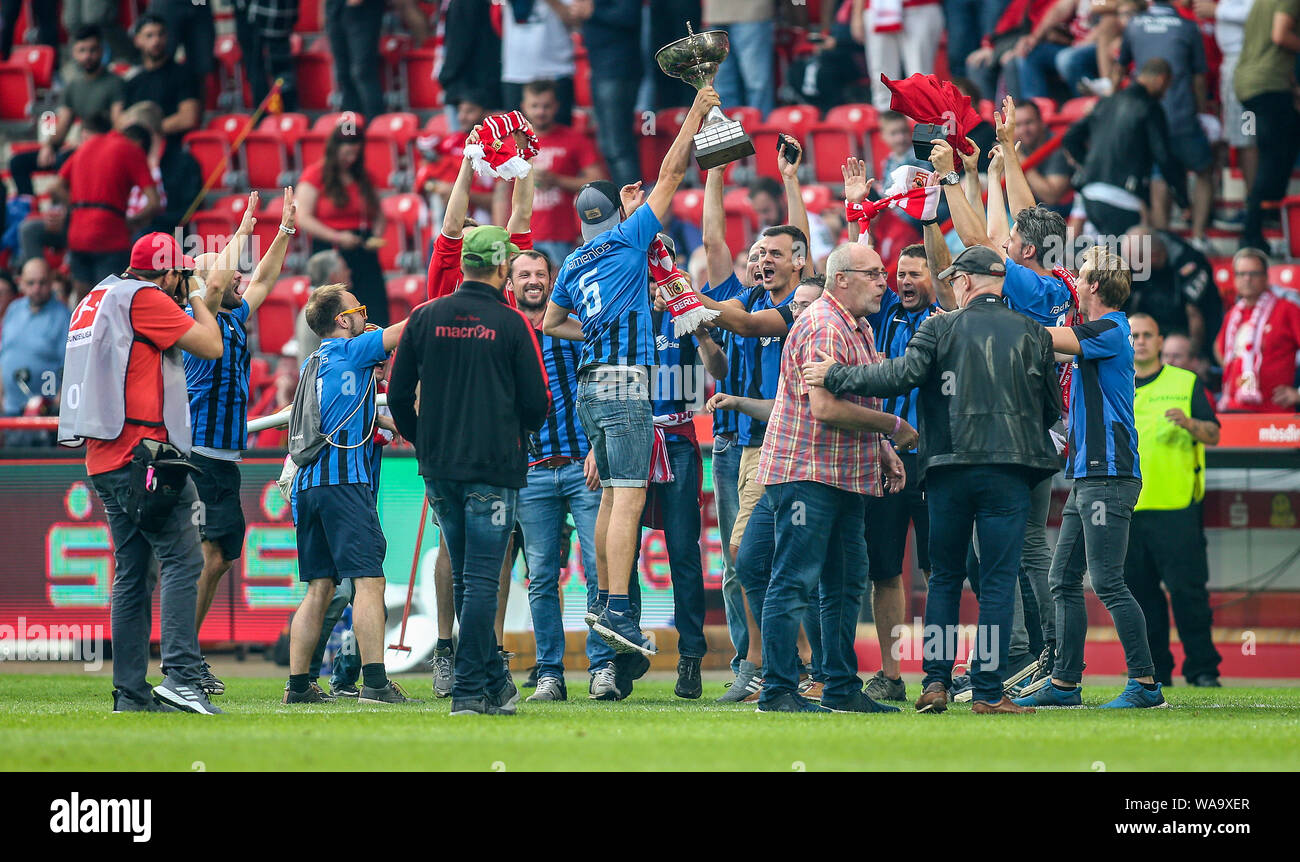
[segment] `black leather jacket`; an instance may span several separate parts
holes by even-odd
[[[1150,174],[1153,166],[1159,166],[1162,176],[1169,178],[1172,195],[1181,203],[1186,203],[1186,173],[1171,149],[1167,120],[1161,103],[1139,84],[1135,84],[1099,101],[1090,113],[1067,131],[1062,145],[1071,158],[1083,167],[1073,180],[1076,189],[1095,182],[1117,186],[1142,199],[1147,199]]]
[[[961,310],[928,318],[915,333],[902,357],[867,366],[832,366],[823,384],[832,394],[846,393],[884,397],[919,387],[918,411],[921,475],[929,468],[954,465],[1019,465],[1030,470],[1035,481],[1055,473],[1060,464],[1047,430],[1060,418],[1062,402],[1050,335],[1042,325],[1006,307],[999,297],[981,294]]]

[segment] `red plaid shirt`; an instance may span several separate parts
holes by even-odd
[[[756,481],[764,485],[798,481],[817,482],[855,493],[882,496],[879,446],[883,436],[876,432],[842,430],[813,419],[807,385],[802,380],[801,366],[818,360],[818,350],[849,366],[881,362],[870,325],[864,320],[856,320],[828,290],[800,316],[785,339],[775,402],[760,455]],[[882,410],[881,399],[847,395],[843,399],[871,409]]]

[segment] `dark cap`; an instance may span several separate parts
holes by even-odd
[[[583,185],[575,200],[575,207],[580,218],[583,240],[589,242],[601,233],[614,227],[619,223],[621,216],[621,204],[619,190],[611,181],[600,180]]]
[[[978,274],[1000,276],[1006,276],[1006,266],[1001,255],[989,247],[980,245],[966,248],[953,260],[950,266],[937,275],[942,279],[949,279],[959,273]]]

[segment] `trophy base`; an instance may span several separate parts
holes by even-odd
[[[752,139],[746,134],[739,121],[730,120],[723,122],[710,124],[694,136],[697,165],[705,171],[754,155],[755,151]]]

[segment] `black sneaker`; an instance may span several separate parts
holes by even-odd
[[[374,688],[364,685],[360,689],[357,701],[365,703],[387,704],[416,703],[420,701],[407,697],[405,692],[396,682],[389,680],[386,686],[379,688]]]
[[[157,712],[161,713],[172,712],[179,712],[180,710],[165,703],[155,701],[143,702],[135,700],[119,690],[114,689],[112,694],[113,704],[113,714],[137,712]]]
[[[821,703],[823,707],[834,712],[883,713],[895,713],[900,712],[899,708],[878,703],[864,692],[858,692],[846,700],[830,702],[823,696]]]
[[[701,659],[697,657],[681,656],[677,666],[677,672],[678,676],[675,691],[676,696],[686,699],[699,699],[702,694]]]
[[[616,653],[614,660],[615,674],[615,683],[619,695],[616,699],[625,699],[632,693],[634,686],[634,681],[641,678],[650,668],[650,659],[638,651],[627,653]]]
[[[1209,687],[1216,688],[1222,686],[1218,676],[1209,674],[1203,674],[1191,679],[1187,682],[1193,687]]]
[[[475,715],[481,715],[488,714],[488,707],[486,699],[482,697],[475,698],[453,698],[450,715],[454,716]]]
[[[291,690],[290,684],[286,681],[282,703],[287,704],[316,703],[324,703],[330,701],[317,684],[311,683],[305,692],[295,692]]]
[[[905,683],[900,679],[889,679],[881,669],[867,683],[865,690],[867,697],[877,700],[907,701]]]
[[[199,686],[174,681],[170,679],[165,679],[162,683],[154,687],[152,691],[155,700],[186,712],[204,715],[216,715],[224,712],[209,702],[206,695]]]
[[[331,689],[330,694],[337,698],[358,698],[360,692],[355,684],[341,684],[337,686],[331,685]]]
[[[809,701],[795,694],[783,694],[772,700],[759,703],[756,709],[757,713],[819,713],[830,714],[831,710]]]
[[[520,696],[519,691],[511,679],[502,688],[494,694],[484,696],[488,714],[515,715],[517,711],[517,706]]]
[[[200,686],[208,697],[223,695],[225,692],[225,685],[223,681],[216,677],[211,671],[209,664],[204,660],[201,665]]]
[[[525,689],[537,688],[538,680],[539,665],[535,664],[529,669],[527,678],[521,687]]]

